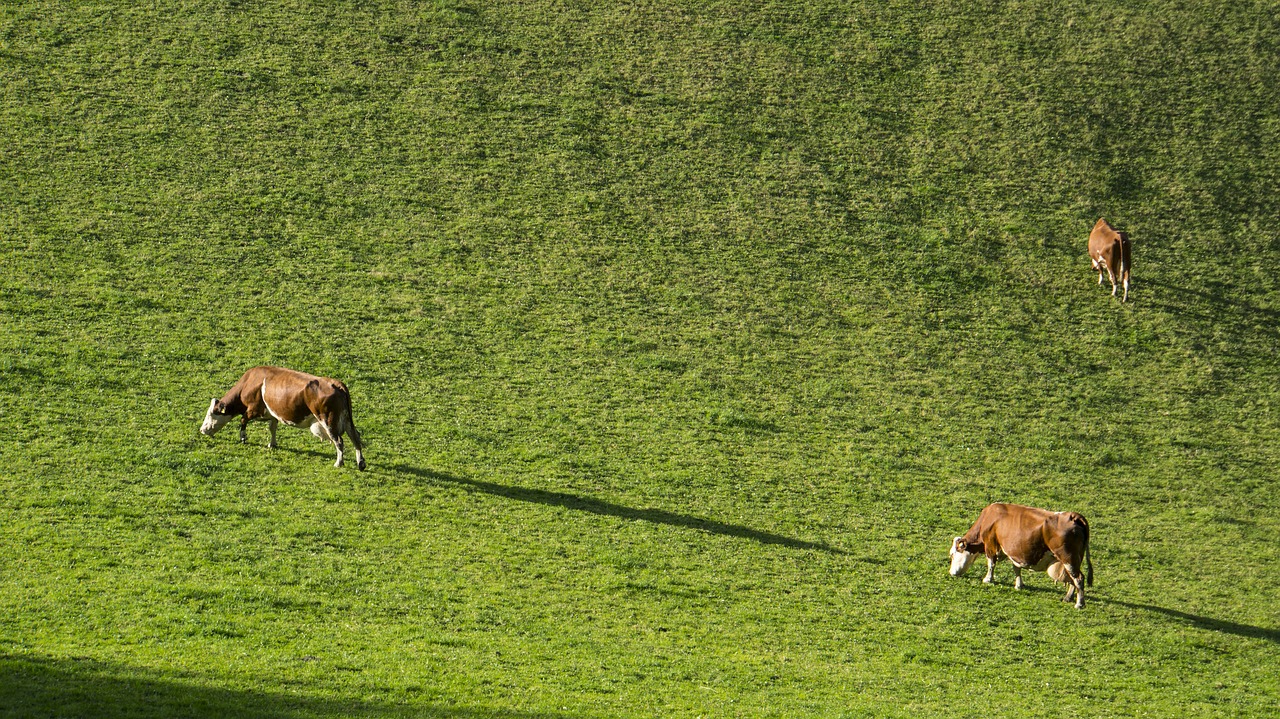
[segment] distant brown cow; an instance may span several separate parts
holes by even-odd
[[[212,399],[200,431],[211,438],[233,417],[240,416],[240,442],[247,441],[246,426],[249,421],[267,421],[270,431],[269,448],[276,448],[276,431],[278,423],[310,429],[315,437],[332,442],[338,452],[335,467],[343,466],[343,433],[349,435],[355,447],[358,469],[366,469],[361,438],[354,424],[348,388],[341,382],[279,367],[259,366],[247,371],[221,399]]]
[[[1131,255],[1130,243],[1127,233],[1117,231],[1104,219],[1100,217],[1089,235],[1088,250],[1093,269],[1098,272],[1098,284],[1102,284],[1103,271],[1105,270],[1112,284],[1112,297],[1116,295],[1118,278],[1123,284],[1124,292],[1122,302],[1126,301],[1130,283]]]
[[[1008,557],[1014,566],[1015,588],[1023,588],[1021,572],[1024,568],[1047,572],[1055,581],[1067,584],[1068,589],[1063,601],[1070,601],[1074,593],[1077,609],[1084,606],[1084,585],[1093,585],[1093,573],[1089,548],[1089,527],[1085,518],[1076,512],[1056,512],[1019,505],[996,503],[985,508],[965,536],[954,538],[951,550],[951,576],[959,576],[965,573],[978,554],[985,554],[988,562],[984,583],[993,583],[994,564],[1003,556]],[[1081,575],[1081,563],[1088,563],[1087,582]]]

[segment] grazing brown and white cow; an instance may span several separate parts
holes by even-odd
[[[1126,301],[1130,283],[1131,255],[1130,243],[1127,233],[1116,231],[1104,218],[1100,218],[1089,235],[1088,250],[1093,269],[1098,272],[1098,284],[1102,285],[1102,277],[1105,270],[1112,284],[1112,297],[1116,295],[1118,278],[1123,284],[1124,292],[1122,302]]]
[[[240,416],[240,442],[247,441],[246,426],[249,421],[267,421],[270,429],[269,448],[276,448],[276,431],[278,423],[310,429],[315,437],[332,442],[338,452],[335,467],[342,467],[344,458],[343,433],[349,435],[355,447],[358,469],[366,469],[361,436],[354,425],[349,391],[342,381],[316,376],[281,367],[259,366],[247,370],[237,383],[220,399],[212,399],[200,432],[212,438],[232,417]]]
[[[984,583],[993,583],[994,566],[1001,557],[1008,557],[1014,566],[1015,588],[1023,588],[1021,573],[1023,568],[1047,572],[1055,581],[1067,584],[1068,588],[1063,601],[1070,601],[1074,593],[1077,609],[1084,606],[1084,585],[1093,585],[1093,573],[1089,548],[1089,527],[1085,517],[1075,512],[1057,512],[1012,504],[995,503],[986,507],[965,535],[954,539],[950,552],[951,562],[950,574],[955,577],[964,574],[979,554],[985,554],[988,562]],[[1088,565],[1087,581],[1080,575],[1083,563]]]

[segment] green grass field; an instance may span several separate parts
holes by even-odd
[[[183,3],[7,2],[0,7],[0,708],[5,717],[566,717],[1259,717],[1280,715],[1280,6],[1273,2],[626,2],[270,2],[199,0]],[[1006,562],[993,585],[947,575],[947,547],[992,500],[1077,510],[1091,519],[1096,584],[1080,612],[1040,573],[1017,593]],[[347,381],[371,469],[332,468],[333,450],[302,431],[283,429],[275,452],[259,424],[241,446],[232,427],[211,440],[196,433],[207,405],[253,364],[279,364]],[[1089,229],[1103,215],[1133,237],[1134,287],[1125,305],[1097,285],[1084,249]]]

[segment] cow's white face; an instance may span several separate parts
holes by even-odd
[[[963,537],[956,537],[953,542],[950,552],[951,559],[950,576],[961,576],[967,571],[977,556],[978,553],[968,552],[965,545]]]
[[[204,420],[199,431],[203,434],[210,437],[214,436],[224,425],[232,419],[233,415],[219,412],[218,399],[212,399]]]

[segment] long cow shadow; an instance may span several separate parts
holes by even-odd
[[[1213,305],[1215,309],[1236,314],[1258,320],[1268,320],[1273,321],[1280,320],[1280,310],[1274,310],[1236,299],[1229,300],[1210,291],[1208,287],[1198,288],[1184,287],[1156,278],[1148,278],[1143,280],[1144,284],[1160,288],[1174,294],[1185,296],[1193,296],[1205,303]]]
[[[375,703],[357,698],[332,698],[312,697],[301,694],[219,688],[211,685],[217,680],[195,676],[179,678],[159,676],[146,670],[87,659],[61,659],[0,653],[0,715],[9,719],[41,719],[54,716],[92,717],[96,716],[131,717],[138,719],[168,719],[175,716],[202,719],[334,719],[358,717],[373,719],[427,718],[444,719],[567,719],[568,714],[447,706],[427,702],[398,704]]]
[[[1242,330],[1274,339],[1280,334],[1275,325],[1280,319],[1280,311],[1275,310],[1237,299],[1228,299],[1211,291],[1211,288],[1195,288],[1178,286],[1158,279],[1144,279],[1143,284],[1163,290],[1164,297],[1155,299],[1154,304],[1168,311],[1191,317],[1199,321],[1213,323],[1215,327],[1221,327],[1223,318],[1234,318],[1249,326]]]
[[[1280,630],[1241,624],[1224,620],[1201,616],[1159,606],[1092,596],[1086,600],[1162,614],[1188,623],[1198,628],[1250,638],[1266,640],[1275,643],[1280,643]]]
[[[806,541],[732,524],[656,509],[639,509],[568,493],[505,485],[464,478],[401,464],[389,466],[392,471],[434,481],[459,485],[470,491],[477,491],[514,500],[564,508],[601,515],[699,530],[715,534],[752,540],[762,544],[783,546],[794,549],[813,550],[839,555],[848,553],[824,543]]]
[[[1126,601],[1100,596],[1087,589],[1086,596],[1086,606],[1091,603],[1110,604],[1164,615],[1187,623],[1200,629],[1280,643],[1280,630],[1236,623],[1202,616],[1154,605]],[[1034,593],[1044,593],[1061,597],[1064,592],[1063,585],[1041,586],[1027,584],[1022,591]]]

